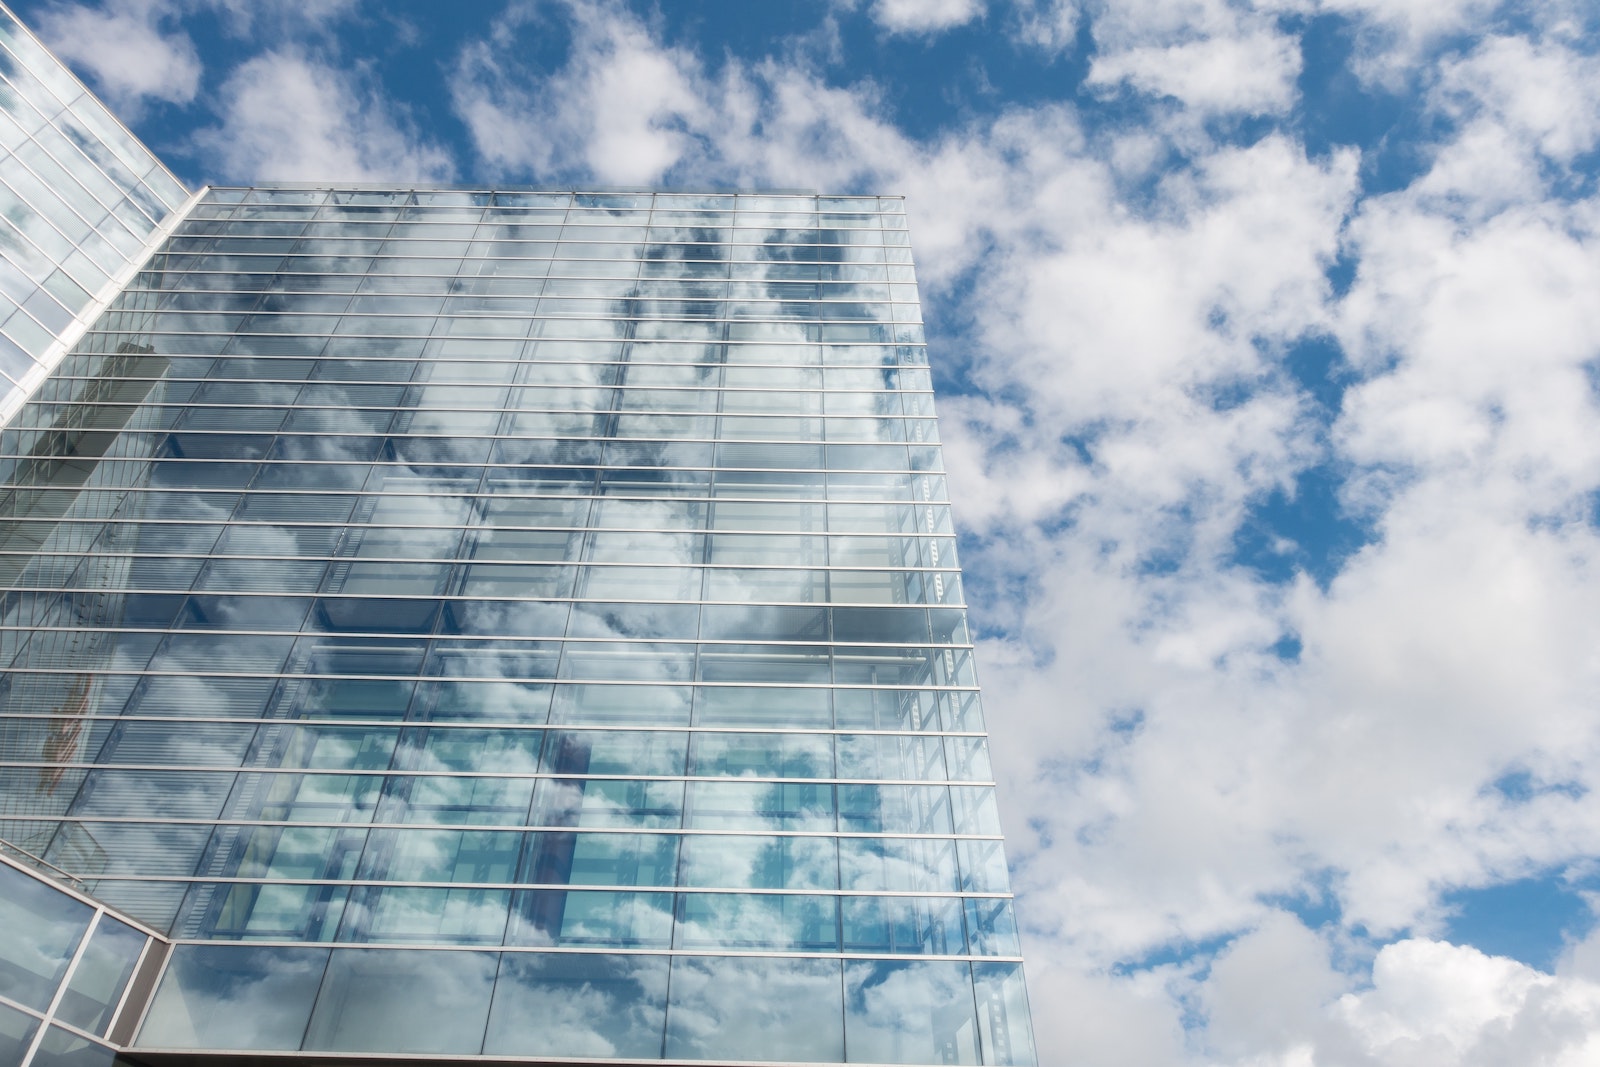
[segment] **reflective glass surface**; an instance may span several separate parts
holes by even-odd
[[[5,864],[0,864],[0,931],[6,932],[0,938],[0,994],[19,1004],[41,1011],[48,1007],[80,941],[87,930],[94,911],[90,907]]]
[[[897,198],[337,189],[211,188],[0,435],[0,796],[0,832],[84,880],[90,892],[178,941],[137,1044],[146,1047],[747,1060],[1032,1063],[1018,952],[903,210]],[[85,997],[123,981],[118,956],[95,939],[82,972]]]
[[[71,325],[96,300],[113,296],[112,280],[142,258],[149,237],[187,199],[187,191],[133,135],[4,7],[0,9],[0,239],[0,421],[10,415],[64,351],[60,343]]]
[[[144,934],[107,916],[102,916],[70,979],[64,996],[55,1013],[57,1018],[90,1033],[102,1035],[148,940]]]

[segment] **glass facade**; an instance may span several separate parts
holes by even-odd
[[[115,291],[114,281],[146,257],[153,233],[187,200],[188,192],[35,37],[0,4],[0,421],[11,414],[65,350],[74,322]]]
[[[276,188],[209,189],[1,434],[0,835],[82,880],[90,895],[164,935],[174,946],[133,1045],[147,1050],[287,1050],[650,1060],[1031,1064],[1035,1062],[902,204],[899,198]]]

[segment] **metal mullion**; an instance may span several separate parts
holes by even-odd
[[[47,1024],[46,1017],[40,1014],[39,1009],[30,1007],[12,999],[0,992],[0,1006],[6,1007],[39,1021],[41,1029]]]

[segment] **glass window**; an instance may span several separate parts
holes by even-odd
[[[517,923],[508,943],[530,945],[667,948],[671,943],[673,924],[672,894],[592,890],[531,890],[518,893]]]
[[[761,688],[750,686],[707,686],[697,690],[695,717],[697,725],[758,727],[827,728],[832,725],[830,693],[826,688]]]
[[[477,1054],[482,1046],[498,960],[497,954],[476,952],[433,952],[414,950],[347,949],[334,951],[304,1042],[306,1050],[464,1054]]]
[[[93,913],[92,909],[48,884],[0,862],[0,929],[8,932],[0,941],[0,994],[26,1006],[40,1010],[47,1008]]]
[[[505,681],[420,682],[411,714],[411,718],[432,721],[492,721],[535,724],[546,722],[553,687],[547,684]],[[487,673],[496,672],[502,665],[487,658],[482,665]]]
[[[729,781],[697,781],[689,783],[687,825],[692,827],[767,830],[833,830],[835,826],[835,790],[832,785],[796,782],[764,783]]]
[[[666,1008],[668,960],[666,956],[542,954],[504,952],[483,1050],[486,1055],[520,1056],[529,1055],[653,1060],[661,1057]]]
[[[953,892],[965,888],[970,891],[984,891],[973,885],[962,885],[957,869],[955,840],[933,838],[846,838],[839,838],[841,882],[843,889],[870,892]],[[988,842],[959,842],[959,844],[992,844]]]
[[[1012,903],[1009,899],[979,898],[967,898],[965,902],[967,923],[972,953],[991,956],[1015,956],[1021,953]]]
[[[840,778],[879,779],[942,780],[946,778],[944,747],[937,736],[910,734],[876,734],[872,735],[840,735],[838,742]]]
[[[697,733],[691,755],[691,773],[697,776],[755,777],[760,778],[827,778],[833,776],[833,738],[823,734],[720,733]]]
[[[558,687],[552,708],[551,720],[558,723],[591,724],[688,725],[692,690],[684,686],[643,685],[572,684]]]
[[[4,1005],[0,1005],[0,1062],[11,1064],[20,1064],[33,1036],[38,1023],[34,1018]]]
[[[326,949],[262,948],[235,946],[179,945],[172,950],[172,957],[138,1037],[137,1045],[150,1048],[261,1050],[293,1050],[299,1047],[330,952]]]
[[[103,914],[56,1010],[56,1018],[92,1033],[102,1034],[147,941],[146,935]]]
[[[689,835],[683,841],[679,884],[688,887],[711,888],[811,889],[833,889],[839,886],[839,869],[834,839],[824,837]]]
[[[360,907],[350,909],[340,933],[340,940],[437,944],[480,944],[499,945],[504,939],[511,894],[509,890],[474,888],[406,887],[386,886],[359,891]]]
[[[960,897],[845,897],[841,909],[845,950],[858,953],[910,955],[959,955],[967,951]]]
[[[539,781],[533,808],[534,825],[554,827],[609,827],[676,828],[682,824],[684,783],[678,782],[602,779],[548,778]]]
[[[847,961],[845,965],[845,1030],[851,1061],[884,1064],[979,1064],[978,1029],[971,977],[966,962]]]
[[[675,884],[677,871],[678,836],[669,834],[591,833],[566,833],[548,832],[535,834],[524,865],[521,881],[531,884],[559,885],[636,886],[670,886]]]
[[[378,817],[379,821],[476,824],[481,825],[520,825],[525,820],[534,787],[532,778],[429,774],[391,777]]]
[[[949,801],[946,787],[893,784],[859,785],[839,786],[841,828],[861,832],[913,834],[948,834],[952,832]]]
[[[692,949],[776,949],[794,951],[838,951],[839,945],[837,897],[775,894],[690,893],[681,895],[673,947]]]
[[[972,969],[977,999],[986,1006],[979,1020],[983,1063],[1000,1067],[1032,1067],[1037,1064],[1022,965],[1015,963],[974,963]]]
[[[53,1026],[48,1029],[30,1063],[35,1067],[112,1067],[117,1058],[115,1048],[94,1042]]]
[[[758,1061],[844,1062],[843,1004],[839,961],[750,957],[678,956],[673,959],[665,1047],[666,1058]]]
[[[198,884],[189,892],[189,914],[206,937],[221,940],[284,940],[310,942],[333,940],[349,895],[348,886],[286,883],[245,883],[222,886]],[[353,867],[353,855],[336,851],[329,858],[314,857],[316,864],[326,863],[346,878]]]

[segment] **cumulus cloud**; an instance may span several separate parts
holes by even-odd
[[[880,26],[893,33],[925,34],[946,30],[969,22],[983,15],[985,7],[983,0],[876,0],[871,10],[872,16]]]
[[[1096,45],[1086,84],[1104,93],[1121,87],[1181,104],[1185,110],[1172,116],[1189,122],[1222,113],[1279,114],[1287,111],[1297,99],[1296,81],[1301,67],[1300,38],[1285,30],[1281,17],[1296,9],[1295,0],[1268,1],[1246,7],[1215,0],[1196,0],[1182,4],[1137,0],[1101,11],[1089,26]]]
[[[525,71],[517,68],[514,48],[507,46],[535,15],[519,8],[502,22],[496,40],[470,43],[461,53],[451,88],[456,110],[468,126],[477,151],[489,165],[502,171],[528,170],[552,176],[586,173],[605,183],[637,185],[655,182],[683,156],[692,141],[688,130],[703,125],[706,119],[692,56],[656,44],[642,25],[606,6],[571,8],[575,38],[572,59],[559,74],[529,88]]]
[[[1052,53],[1061,52],[1074,42],[1080,24],[1078,3],[1074,0],[1014,0],[1011,12],[1014,21],[1011,27],[1011,36],[1020,43]]]
[[[1259,113],[1281,112],[1291,105],[1300,68],[1299,41],[1283,33],[1255,32],[1246,36],[1209,38],[1164,46],[1136,47],[1095,59],[1090,72],[1089,85],[1106,87],[1125,84],[1141,92],[1178,99],[1189,106],[1207,111]]]
[[[165,0],[110,0],[102,7],[62,7],[46,10],[39,22],[38,31],[58,56],[88,73],[98,90],[129,119],[152,101],[186,105],[197,96],[203,67],[191,36],[170,26],[181,9]]]
[[[342,69],[300,50],[266,51],[239,66],[221,87],[220,124],[202,132],[196,138],[219,177],[246,181],[259,179],[341,181],[398,180],[444,181],[454,173],[450,154],[417,131],[403,110],[367,83],[358,70]]]
[[[1600,985],[1581,979],[1559,979],[1505,958],[1488,956],[1472,948],[1415,938],[1384,946],[1373,963],[1371,989],[1341,997],[1334,1018],[1346,1028],[1345,1041],[1365,1052],[1369,1062],[1386,1067],[1482,1067],[1507,1063],[1535,1063],[1571,1067],[1592,1063],[1600,1053]]]

